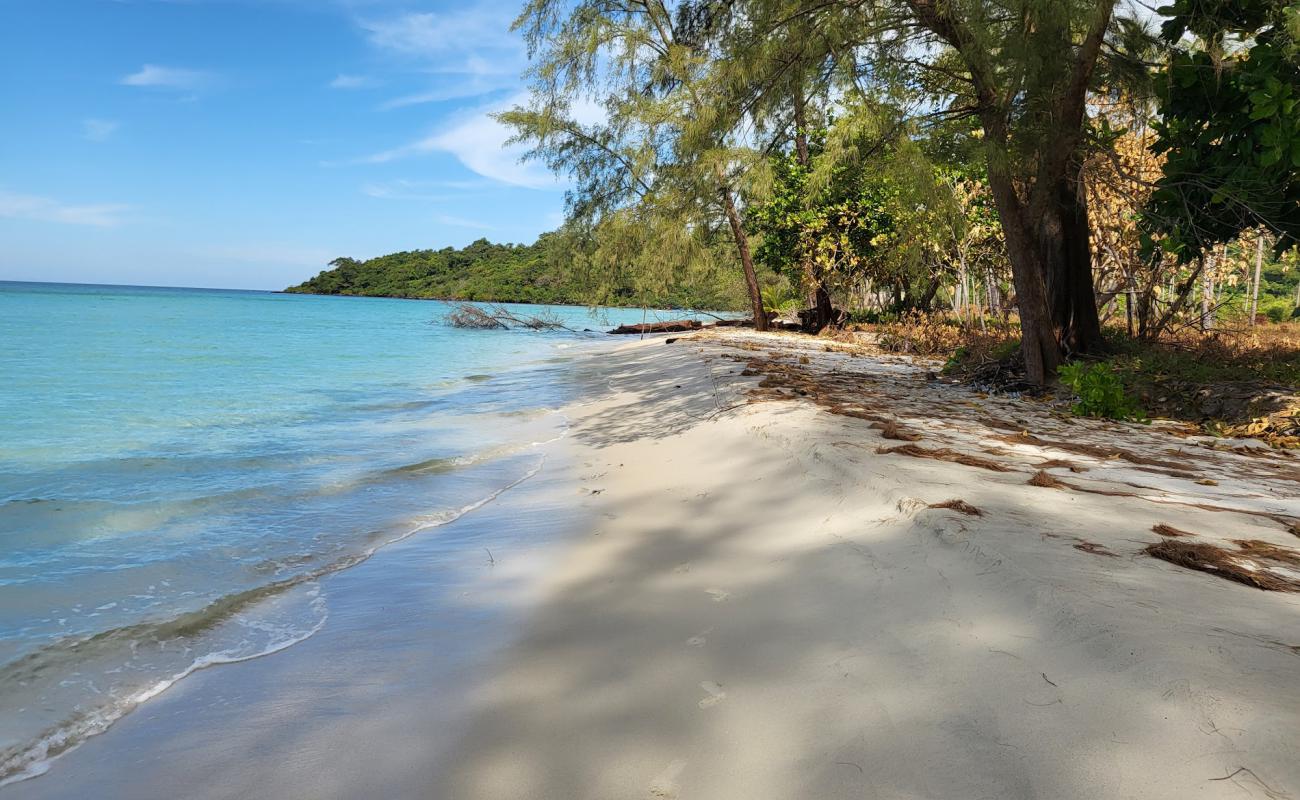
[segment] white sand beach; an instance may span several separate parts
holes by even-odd
[[[926,379],[925,370],[899,359],[852,357],[806,339],[730,334],[641,343],[602,363],[610,393],[575,413],[584,480],[576,495],[594,511],[599,524],[565,556],[524,636],[476,698],[475,722],[429,796],[460,799],[519,798],[1084,798],[1291,797],[1300,785],[1300,596],[1260,590],[1140,555],[1161,522],[1214,541],[1256,539],[1294,548],[1300,541],[1273,519],[1177,504],[1195,502],[1300,516],[1300,471],[1294,458],[1213,452],[1144,427],[1059,419],[1015,401],[982,398]],[[886,441],[863,420],[827,413],[803,399],[736,406],[758,379],[739,375],[752,356],[861,383],[861,404],[920,433],[919,447],[946,447],[988,458],[994,444],[1009,472],[874,451]],[[996,441],[988,419],[1079,443],[1102,431],[1115,445],[1176,458],[1200,481],[1142,470],[1130,462]],[[1041,461],[1068,458],[1081,473],[1051,469],[1079,486],[1122,488],[1141,497],[1120,497],[1025,485]],[[951,499],[966,500],[983,516],[927,507]]]
[[[825,340],[736,332],[649,338],[582,361],[577,367],[593,388],[587,401],[569,408],[571,435],[550,446],[570,471],[546,473],[528,495],[485,509],[497,526],[527,526],[536,509],[568,508],[571,534],[537,553],[505,539],[489,564],[475,546],[475,578],[464,580],[465,605],[502,603],[512,612],[466,616],[453,624],[419,619],[403,591],[404,615],[350,618],[343,605],[318,636],[279,655],[198,674],[57,763],[49,775],[7,788],[13,797],[367,797],[469,800],[916,798],[1285,798],[1300,794],[1300,595],[1262,590],[1146,556],[1158,523],[1193,534],[1177,541],[1256,540],[1294,551],[1300,541],[1286,526],[1300,515],[1300,467],[1285,453],[1215,449],[1152,427],[1086,421],[1055,415],[1043,405],[983,395],[928,378],[928,364],[853,353]],[[424,567],[410,540],[356,569],[407,581]],[[484,634],[490,638],[474,659],[447,659],[444,642]],[[836,396],[800,395],[800,375],[818,375]],[[1067,486],[1029,485],[1040,468]],[[954,499],[979,510],[934,507]]]

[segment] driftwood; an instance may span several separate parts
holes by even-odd
[[[675,320],[671,321],[633,324],[629,325],[621,325],[608,332],[612,334],[636,334],[680,332],[698,330],[704,326],[699,320]]]
[[[547,311],[535,316],[518,316],[502,305],[485,307],[469,303],[462,303],[444,317],[444,322],[452,327],[476,329],[506,329],[517,327],[532,330],[572,330],[553,312]]]

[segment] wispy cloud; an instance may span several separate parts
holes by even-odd
[[[123,224],[122,215],[129,210],[129,206],[118,204],[69,205],[51,198],[10,192],[0,189],[0,218],[8,218],[108,228]]]
[[[82,120],[82,137],[88,141],[99,142],[106,141],[119,129],[120,125],[119,121],[92,118]]]
[[[511,134],[506,127],[492,117],[494,113],[509,108],[523,101],[523,96],[515,96],[503,102],[482,107],[464,116],[458,121],[433,134],[397,147],[352,160],[353,164],[383,164],[417,156],[444,153],[452,155],[465,167],[481,176],[500,183],[536,189],[556,189],[563,185],[539,164],[520,162],[526,149],[518,145],[506,145]]]
[[[438,103],[459,99],[476,98],[506,89],[515,82],[513,78],[509,81],[498,79],[490,79],[469,75],[464,75],[454,79],[447,78],[436,81],[439,85],[429,89],[392,98],[380,104],[379,110],[386,111],[423,104]]]
[[[492,226],[478,221],[449,215],[438,215],[435,219],[437,223],[447,226],[488,231],[493,229]]]
[[[359,190],[366,196],[379,199],[441,201],[453,200],[464,195],[466,191],[484,188],[490,182],[483,180],[420,180],[397,179],[388,181],[364,183]]]
[[[331,88],[344,90],[366,88],[376,85],[376,82],[368,76],[345,74],[339,74],[327,85]]]
[[[210,84],[214,76],[208,71],[145,64],[137,71],[123,77],[120,81],[121,85],[179,90],[194,90]]]
[[[509,30],[517,10],[512,3],[480,3],[445,12],[404,13],[381,19],[370,19],[359,23],[372,47],[420,65],[430,76],[430,87],[394,98],[380,106],[384,110],[481,95],[518,86],[518,77],[525,63],[525,49],[522,40]]]
[[[439,13],[406,13],[384,19],[363,21],[360,26],[367,32],[369,41],[375,46],[422,59],[444,58],[449,53],[464,54],[495,49],[519,49],[522,45],[509,29],[516,10],[506,4],[495,8],[487,4],[471,4],[457,10]]]

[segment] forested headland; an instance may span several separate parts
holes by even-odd
[[[450,248],[405,251],[362,260],[342,256],[329,263],[331,268],[306,281],[284,290],[291,293],[547,304],[671,307],[729,310],[743,308],[744,297],[738,276],[717,270],[669,286],[648,288],[625,276],[615,281],[594,279],[573,269],[571,255],[563,250],[555,234],[544,234],[533,244],[496,244],[482,238],[460,249]]]

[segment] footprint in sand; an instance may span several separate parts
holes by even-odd
[[[726,695],[721,685],[715,682],[710,681],[700,682],[700,687],[709,695],[699,701],[698,706],[703,709],[710,708],[725,699]]]
[[[687,640],[687,645],[694,647],[701,647],[707,642],[707,635],[711,633],[712,627],[705,630]]]
[[[722,589],[716,588],[710,588],[705,590],[714,602],[723,602],[729,599],[730,593]]]

